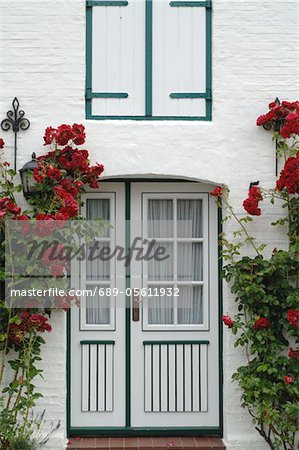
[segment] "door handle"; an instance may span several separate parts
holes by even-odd
[[[137,290],[133,290],[132,295],[132,319],[134,322],[138,322],[140,319],[140,298],[139,293]]]

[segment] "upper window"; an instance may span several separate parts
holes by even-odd
[[[87,44],[86,103],[87,119],[140,119],[157,120],[162,119],[211,120],[211,1],[129,0],[87,0]]]

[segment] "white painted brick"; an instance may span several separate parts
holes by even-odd
[[[31,123],[31,128],[19,136],[18,168],[22,166],[34,150],[39,154],[44,152],[42,137],[46,126],[77,122],[86,124],[88,140],[85,147],[90,150],[91,160],[104,163],[107,175],[167,175],[225,184],[230,187],[230,200],[236,211],[242,213],[242,201],[246,196],[249,183],[260,179],[261,186],[275,186],[275,166],[274,147],[269,134],[255,126],[256,116],[266,111],[266,105],[276,97],[292,100],[298,97],[298,84],[296,50],[297,2],[283,0],[213,0],[213,122],[179,122],[85,121],[84,89],[85,81],[85,0],[2,0],[0,6],[2,14],[1,56],[2,60],[0,119],[10,107],[12,99],[16,94]],[[48,336],[44,362],[45,381],[39,380],[38,386],[44,391],[44,397],[40,403],[52,418],[62,419],[63,427],[48,446],[51,450],[64,448],[66,378],[65,315],[61,312],[52,317],[53,332]],[[262,450],[266,447],[253,428],[246,412],[240,408],[240,393],[229,377],[242,361],[242,353],[233,348],[234,337],[224,331],[224,407],[225,437],[229,450]],[[277,218],[279,211],[262,204],[263,215],[250,227],[260,241],[268,240],[270,253],[273,247],[284,247],[285,240],[279,229],[264,232],[266,224]],[[235,301],[224,284],[224,311],[233,312]],[[2,133],[7,145],[5,152],[6,158],[11,161],[13,153],[12,134]],[[231,233],[236,226],[226,223],[224,231]]]

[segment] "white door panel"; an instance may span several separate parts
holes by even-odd
[[[162,265],[155,262],[141,264],[133,259],[131,266],[132,276],[131,281],[132,287],[149,291],[155,287],[178,288],[181,292],[179,297],[169,297],[172,302],[167,304],[166,296],[142,299],[140,321],[131,323],[132,337],[132,347],[131,352],[135,355],[131,362],[132,392],[132,427],[206,427],[219,425],[218,334],[217,249],[217,212],[214,202],[210,201],[208,190],[203,191],[199,184],[143,183],[132,185],[131,215],[144,218],[142,222],[133,221],[131,235],[157,239],[157,244],[164,245],[171,257]],[[193,248],[200,245],[200,250]],[[158,219],[155,223],[153,215]],[[170,303],[173,308],[169,312]],[[201,303],[201,311],[197,308]],[[149,314],[151,308],[155,311]]]
[[[117,298],[98,295],[81,296],[81,309],[74,307],[71,312],[71,427],[92,427],[125,426],[125,309],[117,306],[123,301],[124,294],[120,294]],[[113,248],[117,239],[118,244],[125,246],[125,234],[123,224],[125,198],[123,184],[104,185],[99,194],[87,194],[84,198],[85,206],[82,212],[90,219],[94,219],[98,217],[104,218],[111,224],[111,228],[105,227],[105,231],[101,233],[98,239]],[[114,259],[109,262],[109,268],[96,260],[92,267],[91,261],[83,261],[80,265],[80,271],[75,266],[72,272],[72,286],[78,289],[85,290],[116,288],[121,292],[125,293],[125,275],[124,266]]]

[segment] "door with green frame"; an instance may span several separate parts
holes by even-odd
[[[70,430],[92,430],[100,433],[107,429],[123,430],[192,429],[220,429],[219,320],[218,265],[217,246],[217,208],[208,193],[211,187],[198,183],[146,182],[118,183],[102,182],[100,192],[85,195],[83,212],[89,220],[104,219],[107,224],[95,239],[97,251],[72,269],[72,285],[82,292],[80,308],[72,308],[70,319],[70,386]]]

